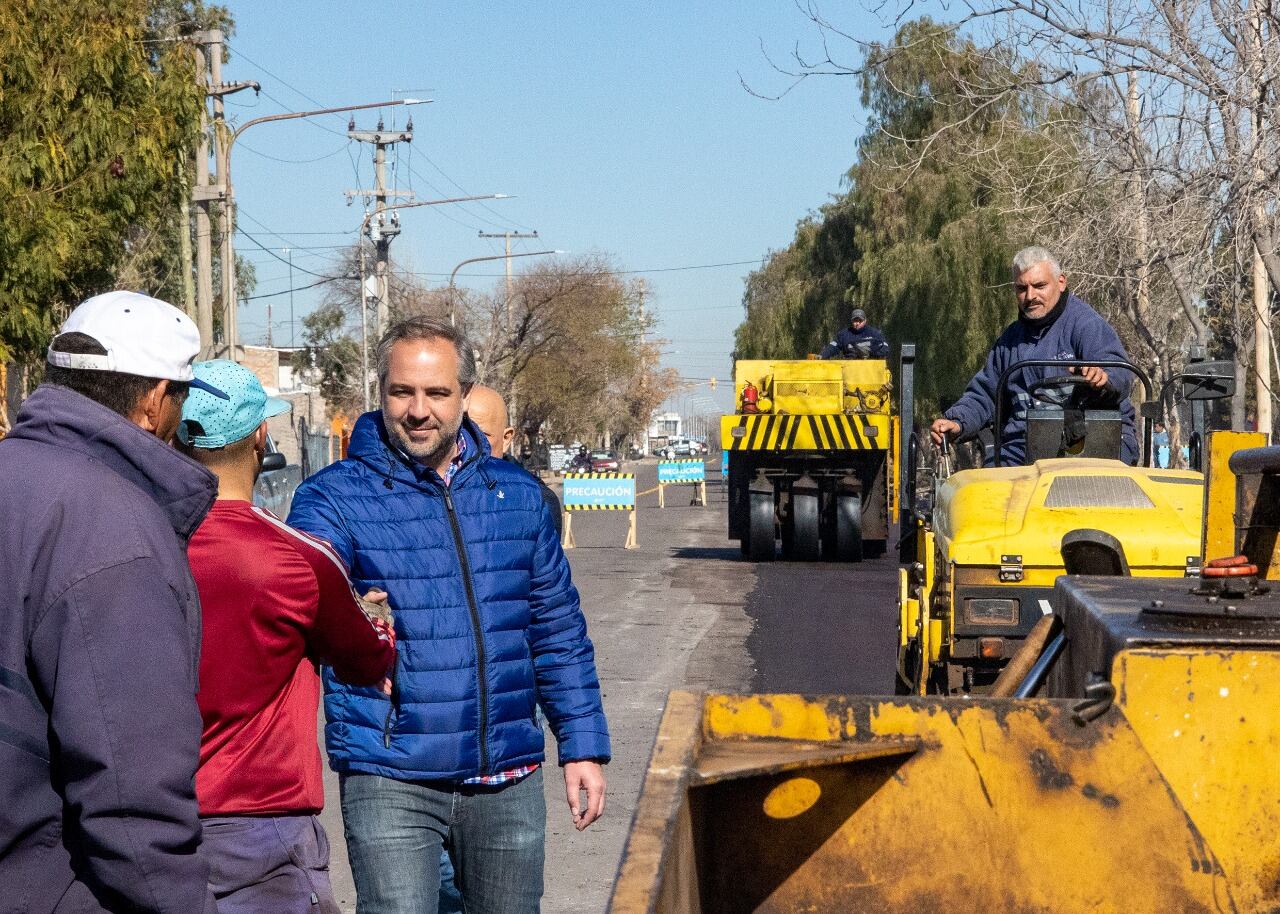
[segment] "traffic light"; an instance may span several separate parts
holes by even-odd
[[[715,390],[717,385],[717,380],[715,377],[711,377],[708,382],[711,390]]]

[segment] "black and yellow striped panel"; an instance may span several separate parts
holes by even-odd
[[[891,417],[881,414],[866,415],[832,414],[810,415],[743,414],[722,416],[722,447],[731,451],[779,451],[802,450],[834,451],[849,450],[885,450],[891,447]]]
[[[635,479],[635,473],[603,472],[564,472],[561,478],[588,479]]]

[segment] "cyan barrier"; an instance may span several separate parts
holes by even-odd
[[[608,473],[566,473],[563,478],[562,502],[566,510],[583,510],[602,509],[629,510],[634,508],[636,491],[634,474]]]
[[[673,461],[660,461],[657,468],[658,475],[657,479],[660,484],[687,483],[696,483],[705,481],[706,476],[704,460],[675,460]]]
[[[575,542],[572,527],[573,513],[586,510],[629,510],[628,532],[624,548],[637,548],[637,529],[635,508],[636,496],[635,476],[631,473],[601,472],[569,473],[563,475],[562,501],[564,514],[562,528],[562,546],[566,549],[574,548]]]

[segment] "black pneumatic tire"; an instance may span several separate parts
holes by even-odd
[[[862,562],[864,555],[864,548],[862,536],[862,503],[859,495],[838,495],[836,499],[834,510],[835,515],[834,524],[835,541],[833,545],[834,556],[837,561]]]
[[[821,557],[819,497],[817,492],[793,492],[790,497],[790,507],[787,523],[789,536],[784,539],[785,558],[801,561],[818,561]]]
[[[773,493],[751,492],[749,496],[750,503],[748,536],[743,539],[745,546],[745,553],[750,560],[758,562],[774,561],[775,555],[775,507]]]

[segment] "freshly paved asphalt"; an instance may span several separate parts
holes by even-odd
[[[577,547],[568,553],[595,646],[615,755],[608,769],[608,807],[604,818],[581,835],[572,829],[549,733],[547,865],[543,910],[552,914],[596,914],[605,910],[666,696],[673,689],[733,692],[892,693],[894,667],[896,570],[894,555],[859,565],[770,563],[754,565],[741,558],[737,544],[726,538],[725,503],[716,461],[709,461],[708,506],[690,506],[691,486],[668,487],[665,508],[659,511],[654,491],[639,497],[637,550],[624,550],[626,512],[579,512],[573,521]],[[332,844],[334,887],[345,910],[354,911],[355,894],[345,856],[335,777],[327,772],[325,824]],[[648,461],[623,466],[637,473],[637,490],[643,493],[656,485],[656,463]]]

